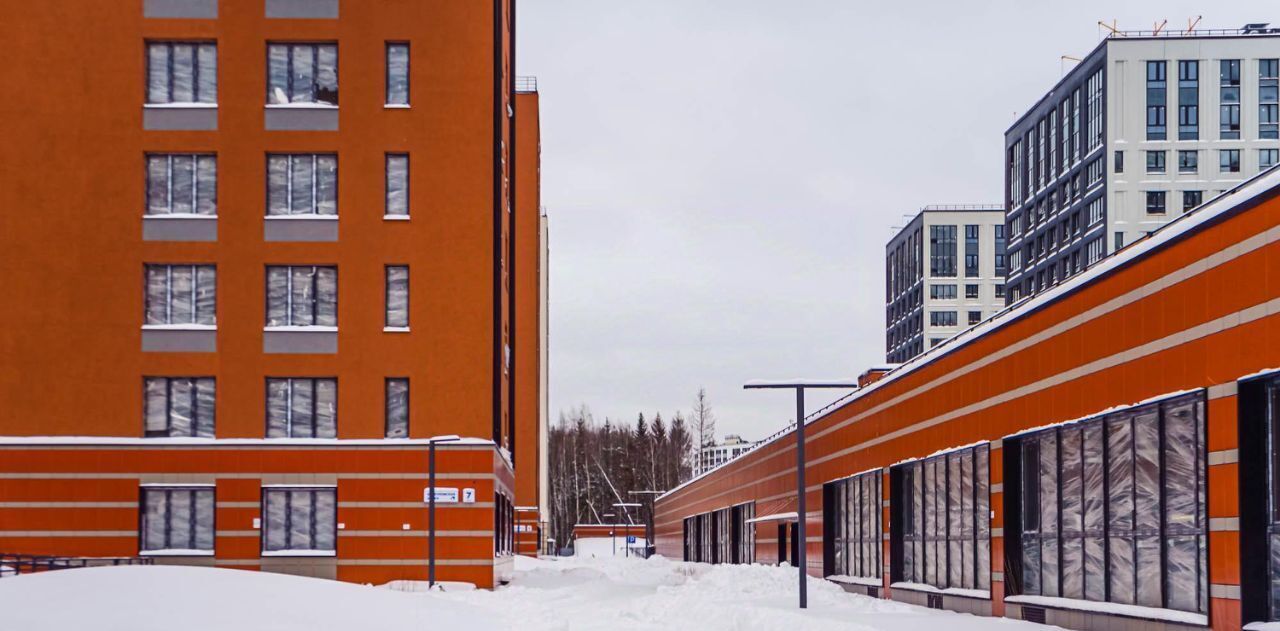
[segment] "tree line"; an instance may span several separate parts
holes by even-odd
[[[650,419],[640,412],[634,422],[596,421],[588,407],[584,405],[560,414],[559,420],[549,431],[550,536],[555,538],[557,549],[565,547],[571,542],[573,525],[580,523],[626,523],[628,514],[634,524],[643,527],[653,495],[632,493],[636,491],[667,491],[688,480],[693,474],[696,455],[694,446],[713,443],[714,439],[714,417],[706,400],[705,390],[700,390],[689,420],[678,411],[667,422],[659,412]],[[640,503],[643,507],[614,507],[619,503]]]

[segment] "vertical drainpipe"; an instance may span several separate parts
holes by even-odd
[[[508,378],[508,425],[511,458],[514,469],[517,456],[516,376],[516,360],[518,354],[516,316],[516,271],[517,267],[516,248],[516,221],[519,214],[516,191],[517,177],[516,149],[517,145],[516,120],[518,106],[515,91],[516,73],[516,0],[509,0],[508,36],[511,63],[508,75],[508,92],[512,115],[508,117],[508,135],[509,139],[507,168],[509,176],[508,199],[510,209],[507,265],[508,269],[508,318],[509,342],[511,349],[511,368]]]
[[[492,391],[492,436],[496,445],[501,446],[501,380],[503,356],[502,327],[502,213],[502,127],[504,114],[502,98],[503,74],[503,39],[502,0],[493,0],[494,48],[493,71],[494,75],[493,98],[493,137],[492,141],[493,155],[493,288],[492,292],[493,308],[493,360]]]

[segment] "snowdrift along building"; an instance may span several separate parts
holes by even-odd
[[[796,515],[794,433],[790,432],[660,497],[656,503],[656,546],[663,555],[710,562],[772,562],[796,558],[796,545],[808,545],[808,573],[844,583],[851,590],[939,608],[1039,621],[1076,629],[1241,629],[1243,624],[1280,620],[1280,494],[1280,404],[1280,278],[1270,271],[1280,268],[1280,170],[1273,167],[1080,274],[1017,304],[925,353],[809,418],[806,462],[809,515]],[[795,523],[807,519],[810,539],[796,544]]]
[[[24,87],[3,105],[0,259],[5,297],[0,303],[0,551],[31,554],[153,556],[168,562],[290,572],[372,583],[427,577],[427,438],[459,435],[438,447],[438,578],[487,585],[504,578],[516,547],[515,506],[526,507],[521,538],[539,542],[545,434],[545,220],[539,206],[538,94],[533,80],[515,77],[515,0],[461,3],[327,0],[139,0],[129,3],[3,1],[0,10],[24,26],[8,43],[7,81]]]

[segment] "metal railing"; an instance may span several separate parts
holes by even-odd
[[[1184,37],[1228,37],[1248,35],[1259,35],[1280,34],[1280,28],[1275,28],[1268,25],[1251,28],[1223,29],[1195,29],[1190,31],[1174,27],[1158,30],[1118,30],[1107,34],[1107,38],[1148,38],[1167,37],[1171,38]]]
[[[537,76],[517,76],[515,79],[515,86],[516,92],[538,92],[537,80]]]
[[[933,204],[924,206],[919,210],[924,211],[1003,211],[1004,207],[1000,204],[996,203],[988,204]]]
[[[76,568],[127,565],[154,565],[154,559],[139,557],[74,557],[20,554],[0,553],[0,578],[42,572]]]

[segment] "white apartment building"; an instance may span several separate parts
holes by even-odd
[[[715,468],[739,456],[755,447],[759,443],[743,440],[740,435],[727,434],[722,442],[712,444],[702,447],[699,453],[697,470],[693,475],[698,475]]]
[[[1008,302],[1013,302],[1059,283],[1280,160],[1280,30],[1253,23],[1237,30],[1119,31],[1104,40],[1006,132],[1006,197],[1009,259]]]
[[[886,362],[902,363],[939,344],[1004,307],[1004,287],[1006,271],[1004,209],[998,204],[982,205],[926,205],[886,246]]]

